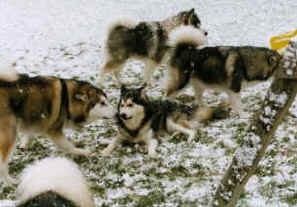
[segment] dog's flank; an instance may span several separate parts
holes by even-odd
[[[58,146],[68,152],[81,155],[85,155],[90,154],[88,150],[76,148],[72,143],[67,140],[63,133],[64,125],[69,122],[78,128],[90,121],[100,118],[113,116],[113,109],[107,100],[105,93],[100,89],[86,82],[68,79],[61,79],[53,77],[47,77],[43,76],[31,77],[19,73],[19,78],[15,81],[0,81],[0,168],[0,172],[6,182],[9,184],[16,182],[8,174],[8,159],[14,148],[16,139],[17,128],[33,134],[42,134],[50,137],[53,142]],[[31,142],[29,136],[23,144],[24,147]],[[0,73],[0,77],[5,77],[8,75],[3,76]]]
[[[145,61],[145,65],[144,78],[145,82],[149,83],[153,72],[155,68],[162,60],[168,48],[166,44],[169,32],[176,27],[182,25],[190,25],[196,28],[200,28],[201,23],[193,8],[189,11],[181,12],[175,16],[169,18],[158,22],[146,22],[134,23],[126,19],[123,21],[122,19],[114,23],[110,27],[107,39],[105,45],[105,50],[106,58],[101,77],[101,81],[103,81],[105,72],[114,72],[115,77],[119,82],[119,76],[121,68],[122,68],[127,60],[132,57],[141,59]]]
[[[133,142],[137,142],[144,141],[147,145],[149,157],[156,157],[157,138],[158,134],[166,132],[172,133],[176,131],[184,133],[189,136],[189,141],[195,138],[195,131],[191,128],[190,121],[202,121],[210,119],[212,116],[213,111],[211,109],[191,107],[183,104],[167,100],[150,100],[145,93],[144,87],[138,88],[126,88],[124,85],[121,90],[121,97],[118,106],[118,111],[116,117],[118,125],[119,133],[117,137],[113,139],[111,143],[103,152],[104,155],[109,155],[116,146],[123,140],[127,140]]]
[[[197,30],[186,28],[180,28],[170,35],[169,42],[172,49],[169,60],[169,78],[166,89],[168,95],[173,95],[178,91],[182,89],[190,83],[194,87],[196,94],[196,99],[199,101],[205,88],[218,88],[226,91],[230,97],[231,107],[239,113],[241,110],[239,93],[243,82],[262,81],[267,80],[273,73],[279,64],[280,56],[277,52],[264,47],[242,46],[236,47],[228,46],[206,47],[204,43],[203,35]]]
[[[77,165],[73,162],[64,158],[47,158],[40,161],[38,161],[24,170],[21,176],[21,181],[17,189],[17,196],[19,201],[17,207],[52,207],[56,206],[75,207],[93,207],[94,205],[90,192],[84,178]]]

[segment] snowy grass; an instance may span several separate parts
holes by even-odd
[[[147,1],[124,0],[118,1],[82,1],[74,0],[70,3],[54,0],[50,0],[46,3],[38,1],[31,2],[13,0],[8,3],[0,1],[0,8],[4,9],[0,16],[0,32],[1,58],[12,64],[17,71],[38,75],[54,75],[66,78],[75,77],[95,83],[98,79],[98,70],[103,63],[103,41],[105,37],[105,22],[112,18],[111,13],[135,16],[141,20],[161,19],[178,11],[195,7],[202,21],[203,26],[208,30],[211,44],[255,45],[268,46],[268,37],[294,29],[297,16],[296,12],[297,4],[294,0],[272,2],[268,0],[254,1],[201,1],[187,0],[178,2],[157,0]],[[70,140],[80,147],[88,147],[94,152],[88,157],[78,157],[66,154],[58,149],[44,137],[37,137],[27,151],[17,148],[10,162],[10,173],[16,177],[28,164],[49,156],[60,155],[68,157],[79,164],[90,185],[97,207],[112,206],[129,206],[133,207],[156,206],[164,207],[185,206],[206,206],[211,200],[217,186],[230,163],[235,152],[245,135],[248,123],[232,113],[229,118],[208,123],[202,128],[197,129],[197,136],[193,143],[188,143],[186,137],[182,135],[160,137],[158,151],[159,155],[158,159],[149,159],[142,144],[126,144],[117,148],[109,158],[100,157],[100,153],[107,145],[116,133],[116,129],[112,120],[98,121],[78,131],[67,131]],[[276,138],[270,146],[255,175],[249,181],[238,205],[245,207],[265,206],[280,207],[297,205],[297,126],[297,107],[296,100],[288,116],[277,132]],[[251,115],[257,110],[266,93],[269,83],[265,83],[243,91],[242,96],[244,107]],[[122,74],[123,81],[132,82],[141,82],[143,77],[140,73],[144,63],[132,60],[126,66]],[[157,97],[162,95],[162,88],[160,84],[166,75],[166,67],[162,66],[154,75],[153,86],[149,91],[150,95]],[[104,89],[115,106],[118,99],[119,91],[107,76]],[[6,187],[0,182],[0,200],[15,200],[15,187]],[[205,96],[205,103],[216,106],[224,97],[216,92],[209,91]],[[193,100],[192,91],[188,90],[179,99],[187,102]],[[0,202],[0,206],[8,205],[8,201]]]

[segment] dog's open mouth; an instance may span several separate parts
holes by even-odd
[[[123,115],[125,116],[121,115],[120,117],[121,119],[126,121],[132,119],[132,116]]]

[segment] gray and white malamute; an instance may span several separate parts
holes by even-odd
[[[138,88],[127,88],[122,85],[120,100],[118,104],[118,109],[116,117],[119,131],[118,135],[112,141],[103,151],[103,155],[109,155],[118,144],[123,140],[127,140],[133,142],[145,142],[147,146],[149,157],[156,157],[157,138],[158,134],[164,132],[182,132],[189,136],[188,140],[191,141],[195,136],[195,131],[191,127],[190,121],[202,121],[210,119],[213,114],[213,109],[207,108],[200,108],[192,107],[172,101],[166,100],[150,100],[147,96],[144,90],[145,86]]]
[[[186,26],[182,26],[173,31],[170,35],[169,44],[173,49],[170,53],[168,75],[169,76],[166,88],[168,96],[173,95],[178,91],[182,89],[190,83],[194,88],[198,102],[206,88],[217,88],[226,91],[229,96],[229,102],[232,108],[238,112],[241,112],[241,103],[239,93],[242,87],[243,82],[250,83],[254,81],[264,81],[271,77],[273,73],[278,66],[281,58],[277,51],[262,47],[244,46],[235,47],[233,46],[221,46],[209,47],[205,46],[206,42],[204,34],[200,31]]]
[[[21,181],[17,189],[17,197],[18,201],[16,207],[94,207],[94,203],[86,181],[78,166],[73,162],[67,159],[57,157],[59,158],[47,158],[36,162],[30,166],[25,168],[21,176]]]
[[[8,171],[8,165],[9,155],[13,153],[17,134],[18,127],[29,136],[22,137],[22,146],[26,147],[30,142],[31,135],[40,134],[48,136],[56,145],[68,152],[81,155],[85,155],[90,154],[88,150],[77,148],[64,136],[63,129],[68,123],[76,127],[80,127],[89,122],[99,118],[110,117],[114,116],[115,111],[108,101],[105,93],[100,89],[87,82],[69,79],[63,79],[55,77],[42,76],[30,77],[24,74],[18,74],[10,68],[3,68],[0,72],[0,174],[8,184],[15,183],[14,179],[9,176]]]
[[[132,57],[144,60],[145,62],[144,82],[149,83],[155,68],[162,60],[168,48],[166,44],[168,38],[168,34],[176,27],[182,25],[190,25],[198,29],[200,28],[201,24],[200,20],[193,9],[181,12],[174,16],[168,18],[162,21],[148,22],[143,22],[135,23],[127,19],[121,19],[110,25],[109,31],[105,45],[105,62],[101,76],[101,83],[104,79],[105,72],[113,72],[118,82],[120,71],[126,61]],[[205,31],[204,34],[208,34]]]

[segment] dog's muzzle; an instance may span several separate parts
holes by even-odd
[[[127,120],[132,119],[132,117],[127,115],[128,114],[122,113],[120,113],[119,116],[122,120]]]

